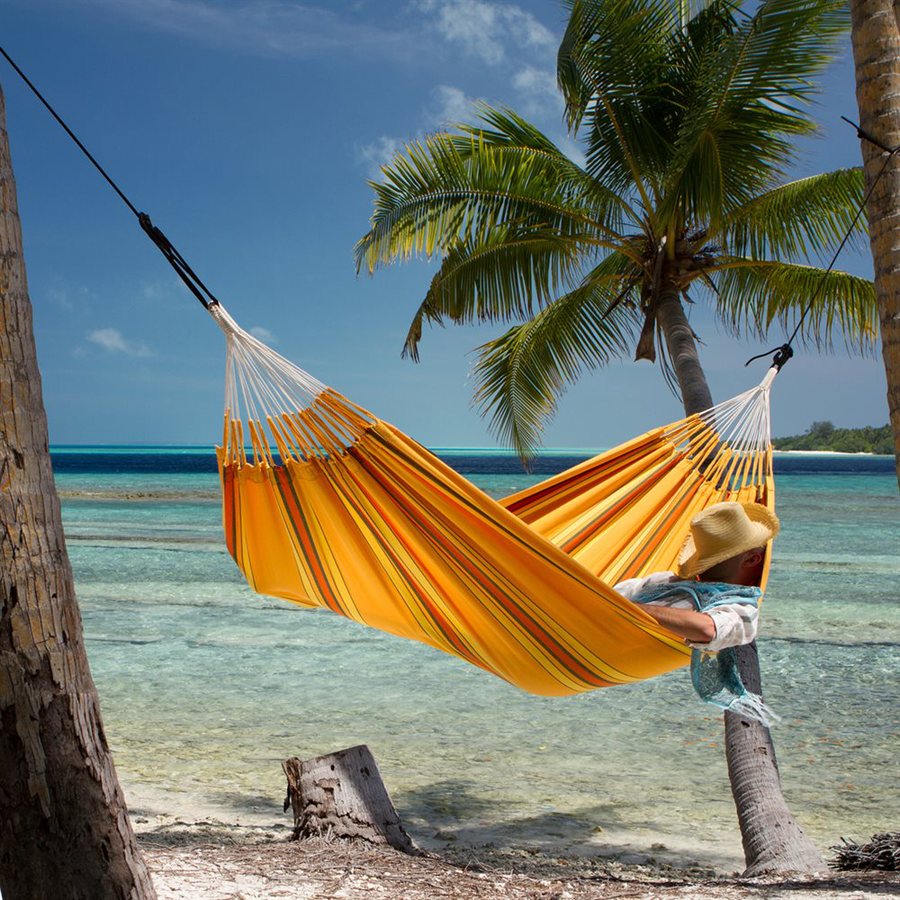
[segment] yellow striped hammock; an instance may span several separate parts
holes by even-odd
[[[755,501],[774,509],[768,390],[778,369],[772,367],[758,386],[707,411],[655,429],[512,496],[495,501],[405,434],[298,368],[239,327],[219,303],[208,308],[227,338],[226,399],[223,445],[217,451],[223,490],[223,518],[228,549],[254,590],[308,607],[321,607],[392,634],[421,641],[476,665],[531,693],[560,696],[649,678],[690,663],[690,649],[610,586],[624,579],[674,567],[693,515],[722,500]]]

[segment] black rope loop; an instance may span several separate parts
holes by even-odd
[[[785,343],[779,347],[761,353],[752,357],[746,361],[745,366],[749,366],[752,362],[765,357],[770,354],[774,354],[772,361],[772,367],[779,371],[794,355],[793,349],[789,343]]]
[[[138,220],[143,230],[164,255],[183,282],[205,308],[209,310],[211,306],[220,304],[218,300],[196,274],[184,258],[159,228],[153,224],[149,215],[142,211],[138,216]]]
[[[900,145],[893,148],[887,146],[863,129],[861,126],[845,116],[839,117],[851,126],[856,130],[857,136],[860,140],[865,140],[888,154],[892,155],[900,150]]]

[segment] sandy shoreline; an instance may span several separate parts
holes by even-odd
[[[842,451],[826,450],[774,449],[772,453],[779,454],[827,456],[852,457],[865,456],[869,457],[882,456],[885,454],[876,454],[870,451]]]
[[[335,898],[346,900],[408,900],[509,898],[513,900],[611,900],[615,898],[656,898],[660,900],[737,900],[791,896],[795,900],[875,900],[900,893],[900,876],[896,873],[831,872],[808,879],[742,879],[738,876],[718,877],[705,869],[687,870],[658,865],[630,865],[604,858],[552,856],[535,851],[491,848],[463,848],[415,857],[359,842],[315,840],[288,842],[289,829],[246,827],[208,822],[177,822],[143,831],[140,839],[160,900],[320,900]]]

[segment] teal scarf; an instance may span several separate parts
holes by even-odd
[[[726,648],[717,652],[706,652],[694,648],[691,659],[691,677],[695,690],[702,700],[720,708],[757,721],[768,727],[780,718],[763,701],[760,696],[747,690],[741,680],[734,648]],[[690,597],[698,612],[705,613],[723,605],[746,604],[756,607],[762,592],[758,588],[722,583],[687,581],[674,581],[649,587],[633,598],[633,602],[645,604],[679,595]]]

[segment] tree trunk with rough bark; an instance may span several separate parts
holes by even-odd
[[[783,795],[774,747],[769,729],[757,722],[726,711],[725,717],[726,755],[730,780],[738,816],[747,868],[743,874],[749,877],[770,874],[825,872],[826,866],[819,851],[806,835],[789,810]],[[762,688],[757,646],[753,643],[735,648],[742,679],[748,689],[762,696]]]
[[[770,731],[765,726],[730,713],[725,713],[726,758],[745,855],[746,875],[824,872],[826,867],[819,851],[802,830],[784,800]],[[685,413],[690,415],[712,407],[711,394],[699,360],[695,337],[676,291],[664,287],[656,317],[667,343],[668,353],[680,385]],[[761,694],[761,678],[757,648],[755,643],[737,648],[739,669],[744,683],[749,689]]]
[[[867,202],[871,250],[874,262],[875,288],[879,306],[883,359],[887,378],[889,414],[893,430],[898,483],[900,487],[900,152],[888,159],[888,154],[867,140],[861,140],[861,147],[868,190],[878,180]],[[900,144],[900,5],[890,0],[851,0],[852,40],[855,65],[856,89],[861,128],[885,146],[893,149]]]
[[[104,734],[97,695],[89,670],[48,450],[48,435],[35,349],[3,100],[0,92],[0,887],[4,900],[150,900],[156,895],[135,841]]]
[[[665,339],[669,358],[678,380],[683,404],[686,415],[691,415],[708,409],[713,405],[712,398],[699,358],[694,333],[686,316],[676,288],[672,287],[667,290],[663,287],[656,317]]]
[[[303,761],[295,757],[283,761],[282,767],[287,779],[286,811],[290,805],[294,819],[294,839],[324,835],[364,840],[374,844],[387,844],[402,852],[417,856],[420,852],[403,827],[390,798],[370,749],[363,744],[344,750]]]

